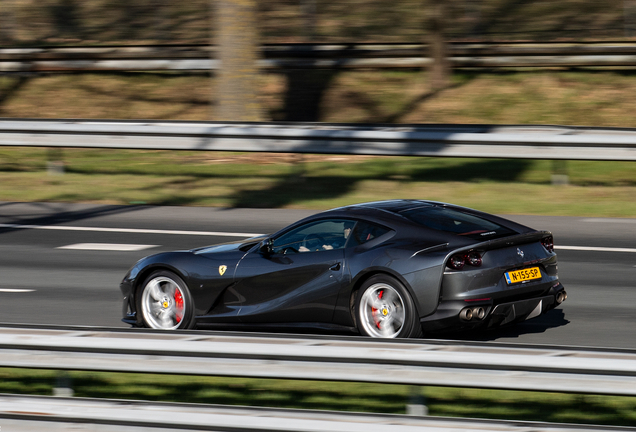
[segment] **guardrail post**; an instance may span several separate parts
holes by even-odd
[[[418,386],[410,386],[410,393],[406,411],[407,415],[416,416],[428,416],[428,408],[426,405],[426,401],[425,397],[422,392],[422,387]]]
[[[569,184],[569,179],[567,167],[567,160],[562,160],[556,159],[552,161],[552,168],[551,183],[554,185],[565,185]]]
[[[64,174],[65,169],[63,159],[63,153],[61,149],[57,148],[48,148],[47,151],[47,173],[50,175],[59,175]]]
[[[72,380],[68,372],[64,371],[59,371],[56,380],[56,385],[53,389],[53,396],[58,397],[71,397],[74,395],[74,391],[72,388]]]

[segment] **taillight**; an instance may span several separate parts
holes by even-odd
[[[459,270],[463,268],[465,264],[465,256],[462,254],[456,254],[452,256],[451,257],[448,262],[448,266],[454,269]]]
[[[473,266],[480,266],[482,263],[482,258],[480,254],[476,252],[472,252],[468,254],[466,259],[467,263]]]
[[[475,251],[473,251],[467,254],[462,253],[456,254],[451,256],[447,263],[448,267],[452,268],[456,270],[461,270],[464,266],[466,264],[477,267],[482,265],[482,258],[481,254]]]
[[[542,244],[547,251],[551,253],[554,251],[554,245],[553,236],[550,236],[543,238],[541,241]]]

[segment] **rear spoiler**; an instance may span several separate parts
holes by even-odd
[[[469,252],[474,250],[485,251],[520,245],[542,240],[544,238],[552,235],[552,233],[548,231],[533,231],[533,232],[509,236],[474,244],[454,250],[448,254],[447,258],[454,254],[462,252]]]

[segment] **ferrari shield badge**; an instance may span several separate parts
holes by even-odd
[[[227,269],[227,266],[226,265],[223,265],[219,266],[219,273],[222,277],[223,276]]]

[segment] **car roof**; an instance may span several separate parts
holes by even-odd
[[[354,208],[358,207],[363,208],[372,208],[398,213],[412,208],[426,206],[431,206],[435,204],[440,204],[444,205],[444,203],[435,203],[430,201],[418,200],[397,199],[395,200],[389,200],[370,202],[351,205],[342,208]]]
[[[530,228],[501,217],[461,206],[440,202],[423,200],[407,199],[390,200],[370,202],[350,205],[330,210],[314,215],[312,218],[334,217],[351,217],[360,218],[384,224],[394,228],[398,225],[416,225],[421,228],[422,226],[411,221],[404,217],[403,213],[408,210],[418,208],[430,206],[441,206],[475,215],[513,230],[520,233],[534,231],[534,229]]]
[[[519,233],[527,233],[535,230],[500,217],[464,207],[442,202],[419,200],[396,199],[394,200],[378,201],[349,205],[324,211],[302,219],[278,231],[275,236],[306,223],[328,218],[346,218],[364,220],[396,230],[406,237],[411,237],[416,233],[427,232],[426,237],[428,242],[432,243],[450,242],[456,246],[478,242],[471,238],[457,236],[419,224],[404,216],[404,211],[425,207],[445,207],[478,216]]]
[[[325,211],[315,215],[310,218],[339,217],[350,217],[361,218],[381,223],[392,225],[397,223],[401,224],[405,223],[410,224],[413,222],[408,221],[400,215],[402,211],[423,206],[442,205],[446,205],[443,203],[437,203],[429,201],[417,200],[407,200],[397,199],[391,200],[369,202],[345,206]]]

